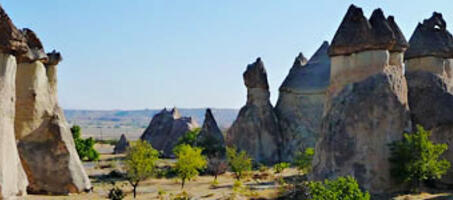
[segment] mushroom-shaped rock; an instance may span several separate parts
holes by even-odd
[[[208,156],[224,157],[225,155],[224,148],[225,150],[225,142],[224,137],[221,130],[220,130],[214,117],[212,113],[211,109],[207,109],[205,115],[204,122],[200,131],[197,138],[197,142],[200,146],[204,147],[204,151],[207,152]]]
[[[409,41],[410,47],[405,54],[405,59],[410,59],[420,57],[433,56],[443,58],[453,58],[453,38],[446,28],[446,23],[440,13],[434,12],[431,18],[424,20],[423,23],[419,23]]]
[[[330,48],[331,64],[331,76],[318,140],[316,144],[315,155],[312,165],[313,171],[311,178],[317,180],[349,175],[355,177],[361,186],[373,194],[385,194],[399,191],[401,188],[395,184],[390,174],[390,152],[388,144],[401,139],[403,133],[412,129],[407,97],[407,84],[404,75],[403,52],[398,51],[394,48],[397,43],[396,31],[396,24],[390,25],[379,9],[374,11],[368,26],[360,8],[352,7],[340,26]],[[355,36],[337,36],[348,32],[340,30],[348,27]],[[349,48],[338,48],[338,44],[343,44]],[[366,31],[362,37],[357,31]],[[358,42],[353,38],[358,36]]]
[[[406,67],[407,71],[405,75],[407,80],[409,93],[408,97],[413,123],[422,125],[425,128],[432,131],[431,140],[437,143],[447,143],[449,146],[443,156],[452,163],[453,161],[453,87],[453,50],[451,40],[451,35],[446,29],[446,24],[440,13],[434,13],[430,19],[424,20],[423,24],[418,25],[410,41],[410,46],[406,54],[410,56],[406,60]],[[440,182],[448,184],[453,184],[453,169],[450,169]]]
[[[280,92],[275,111],[278,117],[283,141],[281,148],[282,159],[285,161],[290,161],[296,152],[301,151],[308,147],[314,147],[319,134],[320,124],[322,116],[325,98],[325,93],[329,85],[330,73],[330,59],[327,53],[329,46],[328,42],[324,42],[307,63],[305,58],[301,59],[301,53],[296,59],[289,73],[280,87]]]
[[[241,108],[237,117],[230,128],[227,132],[227,145],[236,147],[240,150],[245,150],[256,162],[268,164],[275,163],[280,160],[279,146],[281,142],[281,137],[278,125],[277,117],[269,100],[270,94],[268,88],[267,75],[263,63],[259,57],[254,63],[247,66],[247,70],[243,73],[244,82],[247,88],[247,102],[245,106]]]
[[[129,147],[130,146],[129,142],[124,134],[122,134],[119,141],[117,143],[114,148],[114,154],[118,154],[125,153]]]
[[[164,157],[174,157],[173,150],[177,143],[179,138],[186,134],[186,133],[195,129],[199,127],[195,120],[190,117],[185,117],[180,115],[178,109],[174,108],[170,111],[167,111],[167,109],[164,109],[155,115],[152,119],[149,125],[142,135],[141,139],[149,142],[155,150],[161,151]]]

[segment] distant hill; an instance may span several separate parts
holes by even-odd
[[[123,133],[127,133],[133,139],[138,138],[146,127],[148,126],[153,116],[158,113],[160,109],[128,110],[108,110],[104,111],[92,110],[76,110],[68,109],[64,111],[68,123],[80,125],[85,136],[92,136],[98,138],[118,138]],[[228,128],[236,118],[238,111],[237,109],[212,109],[215,118],[220,128],[224,130]],[[205,108],[199,108],[189,109],[183,108],[178,108],[182,116],[192,116],[199,124],[201,126],[204,120]]]

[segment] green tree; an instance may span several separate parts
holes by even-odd
[[[252,166],[252,160],[247,154],[245,151],[237,152],[236,148],[231,148],[227,147],[226,149],[227,153],[227,157],[228,163],[235,176],[238,181],[244,176],[244,172],[249,171],[251,170]]]
[[[82,160],[94,161],[99,159],[100,156],[98,152],[94,149],[95,141],[92,137],[85,139],[84,140],[81,136],[81,130],[80,126],[76,125],[72,126],[70,130],[71,130],[73,136],[75,147],[80,158]]]
[[[191,146],[196,146],[197,139],[198,135],[201,130],[201,128],[196,128],[194,129],[189,131],[185,134],[179,138],[178,139],[177,146],[184,144],[187,144]]]
[[[286,162],[281,162],[279,163],[278,163],[273,166],[274,170],[275,173],[278,174],[282,173],[285,169],[290,167],[290,164]]]
[[[314,155],[314,148],[306,148],[304,152],[297,152],[294,159],[293,164],[293,165],[297,167],[298,171],[304,173],[308,173],[312,170],[311,165]]]
[[[175,169],[178,175],[182,182],[181,187],[183,190],[186,180],[189,181],[198,175],[200,170],[205,168],[207,164],[206,158],[201,154],[202,149],[197,147],[193,147],[187,144],[182,144],[174,148],[174,152],[177,158],[177,161],[175,165]]]
[[[138,140],[135,145],[130,148],[127,154],[124,162],[126,171],[126,176],[130,184],[132,185],[134,198],[136,197],[136,190],[140,182],[154,175],[156,167],[156,161],[158,161],[159,152],[153,148],[150,144],[145,141]]]
[[[363,192],[361,191],[357,182],[353,177],[348,176],[346,177],[340,177],[335,180],[325,180],[324,182],[318,181],[309,182],[308,184],[310,199],[315,200],[332,200],[336,199],[351,200],[369,200],[370,196],[368,192]]]
[[[445,159],[441,159],[440,156],[447,150],[448,146],[445,144],[433,144],[429,139],[431,132],[426,130],[421,126],[417,124],[417,132],[411,134],[405,133],[403,139],[390,144],[390,148],[392,153],[390,158],[391,164],[391,175],[401,182],[410,184],[412,190],[417,191],[423,181],[439,179],[445,174],[450,167],[451,164]]]

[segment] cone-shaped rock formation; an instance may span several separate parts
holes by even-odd
[[[403,132],[410,131],[411,125],[407,99],[407,84],[404,76],[403,61],[403,54],[406,46],[404,37],[399,30],[391,17],[387,20],[380,9],[374,11],[370,20],[366,20],[361,9],[351,5],[333,40],[329,51],[331,58],[331,76],[321,128],[320,137],[316,145],[312,178],[319,180],[327,178],[350,175],[356,178],[361,186],[368,190],[373,194],[378,194],[396,191],[398,187],[394,184],[389,172],[390,164],[388,160],[390,153],[388,144],[401,138]]]
[[[296,152],[301,151],[308,147],[314,147],[319,134],[320,124],[322,117],[325,98],[325,93],[329,85],[330,73],[330,59],[327,53],[329,46],[328,42],[324,42],[308,62],[302,54],[297,57],[289,73],[280,87],[280,92],[275,111],[278,117],[283,141],[283,145],[281,145],[281,151],[282,159],[286,161],[290,161]]]
[[[224,157],[225,153],[222,149],[226,148],[225,147],[225,140],[223,135],[217,124],[217,123],[212,113],[211,109],[207,109],[205,115],[204,122],[197,138],[197,144],[204,146],[209,146],[209,149],[204,149],[210,156],[215,154],[217,153],[220,155],[214,155],[220,157]]]
[[[129,142],[124,134],[122,134],[119,141],[118,142],[115,146],[114,149],[114,154],[116,154],[125,153],[129,147],[130,146]]]
[[[164,157],[174,157],[173,150],[177,143],[179,138],[184,135],[188,132],[198,127],[198,123],[190,117],[182,117],[177,109],[173,108],[171,111],[167,111],[167,109],[164,109],[153,117],[149,125],[142,135],[141,139],[149,142],[152,146],[154,148],[162,152]]]
[[[278,125],[277,117],[269,100],[270,95],[266,71],[263,63],[259,57],[253,64],[248,65],[246,70],[243,75],[245,85],[247,88],[247,102],[245,106],[241,108],[237,117],[230,128],[227,132],[227,146],[234,146],[240,150],[245,150],[256,162],[268,164],[278,162],[280,159],[279,146],[281,143],[281,137]]]
[[[453,93],[452,88],[453,76],[453,45],[452,36],[446,29],[446,24],[440,13],[434,13],[430,19],[424,20],[423,24],[419,24],[416,29],[410,40],[410,47],[405,55],[408,56],[406,63],[406,77],[408,84],[409,93],[408,97],[413,123],[422,125],[425,128],[432,131],[431,138],[434,142],[450,144],[448,149],[443,156],[453,163]],[[449,184],[453,184],[453,169],[450,169],[440,182]]]

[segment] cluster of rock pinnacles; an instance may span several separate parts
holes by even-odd
[[[3,9],[0,6],[0,119],[0,139],[1,143],[0,150],[1,157],[0,166],[0,199],[6,199],[11,197],[24,195],[28,192],[36,193],[57,194],[77,193],[91,189],[91,184],[76,151],[72,136],[62,111],[57,102],[57,79],[56,74],[57,66],[61,59],[61,54],[55,51],[46,54],[40,41],[34,32],[29,29],[18,30]]]
[[[247,89],[247,103],[240,110],[236,120],[227,131],[225,141],[227,146],[234,146],[241,150],[245,150],[256,162],[270,164],[282,161],[291,161],[295,152],[302,151],[308,147],[315,148],[315,157],[313,163],[313,171],[310,176],[313,181],[349,175],[355,177],[361,186],[374,194],[382,194],[400,191],[402,187],[396,184],[390,175],[390,155],[389,144],[402,138],[403,133],[413,131],[417,123],[432,131],[431,140],[452,145],[453,139],[453,39],[447,28],[441,14],[435,12],[432,17],[419,24],[408,43],[392,16],[386,17],[381,9],[376,9],[368,20],[361,9],[351,4],[330,45],[325,41],[308,62],[302,53],[297,56],[289,73],[279,89],[280,94],[275,108],[271,105],[269,87],[263,61],[259,58],[247,67],[243,75],[245,85]],[[440,182],[453,184],[453,169]],[[449,147],[444,157],[453,163],[453,146]],[[160,115],[167,113],[171,117],[171,113],[163,110]]]

